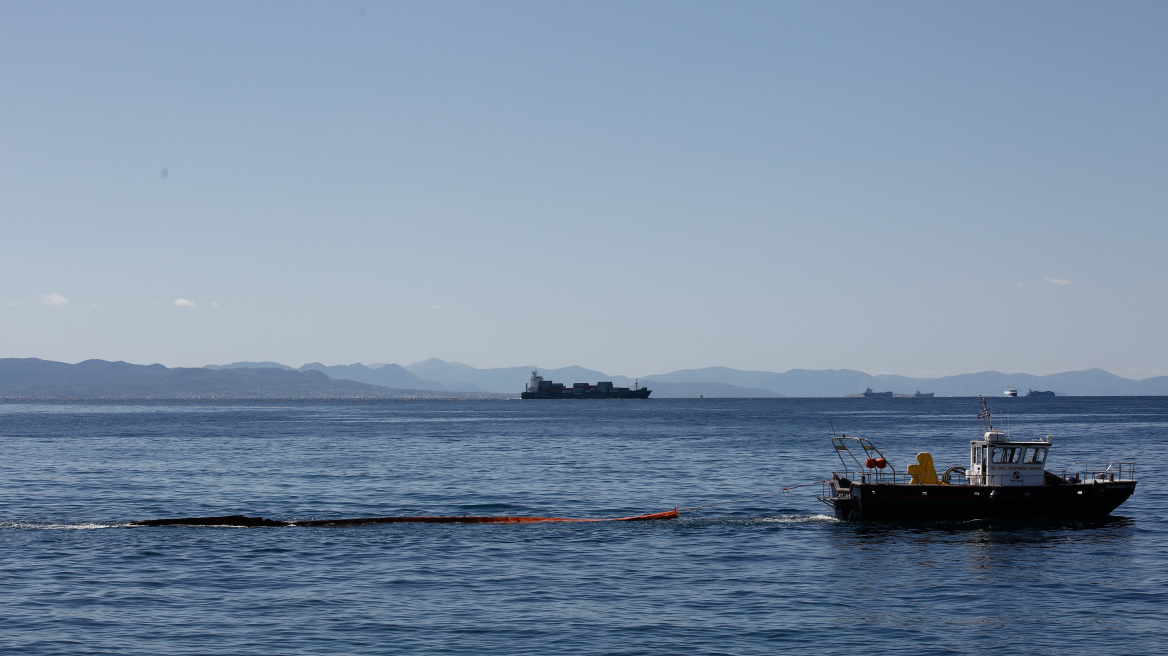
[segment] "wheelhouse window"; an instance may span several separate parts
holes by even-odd
[[[1045,448],[1033,447],[1026,447],[1023,459],[1023,464],[1041,464],[1044,462],[1047,450]]]
[[[993,447],[991,450],[991,462],[998,464],[1003,464],[1016,463],[1021,455],[1019,447]]]

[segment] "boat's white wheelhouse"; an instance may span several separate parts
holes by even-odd
[[[1044,465],[1052,437],[1048,436],[1042,440],[1019,442],[1012,441],[1001,429],[990,429],[984,434],[983,439],[970,441],[970,461],[967,476],[971,484],[980,485],[1038,486],[1044,484]]]

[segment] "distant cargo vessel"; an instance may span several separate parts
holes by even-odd
[[[555,383],[538,375],[538,371],[533,371],[531,379],[527,384],[525,390],[521,395],[521,399],[645,399],[649,397],[651,390],[641,387],[633,389],[626,387],[614,387],[612,382],[601,381],[594,385],[587,383],[574,383],[570,388],[561,383]]]
[[[1027,397],[1052,397],[1056,396],[1055,392],[1051,391],[1041,391],[1029,389],[1028,388]]]
[[[865,398],[893,398],[893,391],[879,392],[874,392],[870,387],[861,395]]]

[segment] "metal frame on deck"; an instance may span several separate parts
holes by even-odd
[[[832,438],[833,445],[837,456],[841,461],[844,477],[853,478],[858,474],[861,482],[880,482],[885,483],[903,482],[907,482],[911,477],[907,474],[898,473],[893,465],[885,458],[880,450],[866,438],[858,437],[849,437],[844,435]],[[879,458],[884,459],[891,472],[885,472],[865,466],[864,461],[873,457],[872,453]],[[856,446],[862,451],[863,459],[858,458],[849,445]],[[855,468],[846,461],[844,453],[853,461]]]

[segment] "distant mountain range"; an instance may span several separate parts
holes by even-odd
[[[530,366],[488,369],[478,369],[464,364],[430,359],[404,367],[394,364],[381,364],[369,365],[359,364],[326,366],[319,363],[306,364],[294,371],[320,371],[334,379],[352,380],[392,388],[473,393],[497,393],[519,395],[535,367]],[[545,378],[559,381],[578,382],[606,380],[620,386],[630,386],[636,383],[634,379],[621,376],[609,376],[601,372],[574,366],[556,369],[538,369]],[[226,365],[210,365],[208,369],[228,369],[277,367],[289,370],[294,369],[282,364],[267,362],[237,362]]]
[[[273,362],[241,362],[197,368],[173,368],[91,360],[76,364],[12,358],[0,360],[0,399],[85,399],[328,398],[490,398],[517,397],[536,366],[482,369],[434,358],[407,366],[392,364],[323,365],[315,362],[296,368]],[[839,397],[862,392],[867,388],[898,393],[931,392],[938,396],[1000,396],[1006,388],[1054,391],[1058,395],[1091,396],[1168,396],[1168,376],[1135,381],[1095,369],[1040,376],[991,371],[934,378],[913,378],[895,375],[874,375],[852,370],[791,370],[783,373],[739,370],[720,367],[674,371],[637,380],[573,366],[556,369],[537,369],[544,378],[564,383],[610,381],[619,386],[643,385],[653,390],[653,398],[686,398]]]
[[[160,364],[142,365],[94,360],[71,364],[34,359],[8,359],[0,359],[0,399],[8,400],[227,399],[364,399],[399,398],[481,397],[481,394],[438,393],[421,390],[392,389],[346,379],[334,379],[319,371],[298,371],[279,365],[264,367],[243,367],[227,369],[195,368],[168,368]]]
[[[1119,377],[1100,369],[1092,369],[1039,376],[1021,373],[1008,374],[992,371],[932,378],[914,378],[896,375],[874,375],[852,370],[792,370],[782,373],[747,371],[716,367],[702,369],[684,370],[646,378],[651,382],[685,382],[706,381],[764,389],[781,396],[798,397],[829,397],[860,393],[869,387],[876,391],[891,391],[901,394],[911,394],[916,391],[931,392],[938,396],[999,396],[1008,388],[1018,389],[1021,396],[1029,389],[1054,391],[1058,395],[1089,396],[1151,396],[1168,395],[1168,375],[1138,381]]]
[[[904,394],[931,392],[938,396],[1000,396],[1006,388],[1018,388],[1023,396],[1028,389],[1053,391],[1059,395],[1091,396],[1128,395],[1168,395],[1168,376],[1137,381],[1116,376],[1099,368],[1040,376],[1022,373],[1010,374],[992,371],[933,378],[914,378],[896,375],[871,375],[857,370],[790,370],[784,373],[739,370],[721,367],[682,370],[635,379],[574,366],[548,370],[532,366],[479,369],[464,364],[431,359],[403,367],[391,364],[367,366],[359,364],[327,367],[318,363],[304,365],[299,371],[314,370],[323,372],[335,379],[346,379],[395,388],[400,387],[423,390],[519,394],[533,371],[538,370],[545,379],[568,383],[610,381],[619,386],[645,385],[653,389],[653,398],[731,397],[742,398],[775,397],[839,397],[863,392],[867,388]],[[270,366],[270,363],[235,363],[226,367]]]

